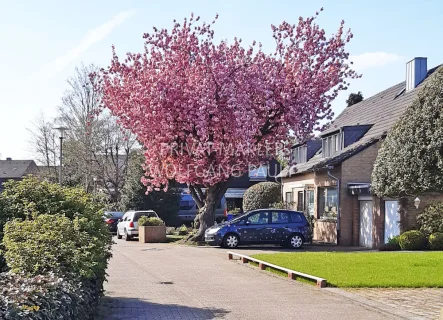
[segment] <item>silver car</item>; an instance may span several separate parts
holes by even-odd
[[[127,242],[134,237],[138,237],[138,221],[141,216],[154,217],[159,218],[156,212],[152,210],[145,210],[143,211],[127,211],[124,215],[119,221],[117,225],[117,238],[121,240],[123,236]]]

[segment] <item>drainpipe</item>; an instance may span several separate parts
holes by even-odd
[[[332,166],[327,166],[327,175],[331,178],[335,180],[337,185],[337,223],[336,227],[337,231],[337,245],[339,244],[340,238],[340,194],[340,179],[334,176],[329,171],[335,168]]]

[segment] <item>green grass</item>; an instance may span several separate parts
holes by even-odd
[[[443,287],[443,252],[354,252],[350,253],[328,252],[297,252],[294,253],[258,254],[251,257],[280,266],[327,279],[328,286],[343,287],[408,287],[412,288],[421,287]]]
[[[177,235],[167,235],[166,238],[166,242],[170,243],[172,242],[176,242],[183,239],[184,237],[185,236]]]

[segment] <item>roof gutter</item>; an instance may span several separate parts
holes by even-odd
[[[336,226],[337,234],[337,245],[339,244],[340,238],[340,212],[341,214],[340,205],[340,179],[331,174],[331,172],[330,171],[334,169],[334,166],[328,166],[326,167],[327,171],[327,174],[328,176],[336,181],[337,189],[337,222]]]

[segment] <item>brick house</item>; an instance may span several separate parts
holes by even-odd
[[[37,174],[39,170],[36,164],[33,160],[13,160],[10,158],[6,158],[6,160],[0,160],[0,192],[2,189],[2,184],[8,180],[20,180],[27,175],[32,174]]]
[[[313,215],[317,220],[314,232],[314,240],[324,242],[356,246],[377,247],[385,242],[388,237],[398,234],[402,231],[416,227],[416,216],[418,211],[415,207],[413,198],[392,199],[386,198],[381,199],[372,195],[370,190],[372,169],[381,144],[387,133],[401,116],[417,95],[418,91],[429,76],[436,68],[427,70],[427,58],[415,58],[406,64],[406,80],[387,89],[363,101],[348,107],[315,139],[293,146],[292,156],[297,165],[285,168],[280,174],[283,185],[283,196],[286,202],[294,202],[297,209]],[[435,199],[434,194],[421,197],[421,206]]]

